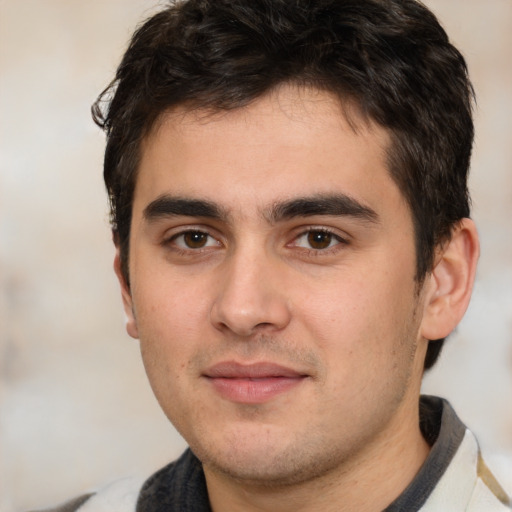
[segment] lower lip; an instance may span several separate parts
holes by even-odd
[[[216,391],[224,398],[233,402],[248,404],[254,404],[263,403],[272,399],[300,385],[305,377],[300,376],[296,377],[270,377],[254,379],[244,378],[208,378]]]

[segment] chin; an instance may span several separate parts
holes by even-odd
[[[286,436],[282,435],[269,442],[269,431],[261,430],[258,435],[257,444],[249,441],[231,438],[231,442],[224,445],[220,443],[212,443],[211,447],[199,446],[191,446],[192,450],[203,463],[206,469],[223,475],[246,485],[260,487],[279,487],[296,485],[323,475],[335,469],[340,460],[332,451],[316,450],[311,446],[307,446],[303,443],[282,443]],[[263,442],[266,436],[267,443]]]

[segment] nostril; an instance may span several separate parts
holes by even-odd
[[[273,325],[269,322],[262,322],[255,325],[254,329],[264,328],[269,327],[270,327]]]

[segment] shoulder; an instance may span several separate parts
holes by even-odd
[[[55,507],[43,509],[34,512],[117,512],[136,512],[136,506],[140,491],[145,479],[133,478],[126,478],[114,482],[103,488],[95,492],[82,495]]]
[[[151,512],[164,509],[168,512],[198,512],[210,510],[204,475],[201,464],[189,449],[180,458],[158,471],[148,478],[128,478],[116,481],[106,487],[73,499],[56,507],[32,512]]]
[[[435,489],[426,502],[422,512],[445,510],[472,512],[510,512],[512,504],[509,497],[484,462],[476,439],[470,430],[466,429],[464,437],[458,449]]]
[[[512,500],[497,480],[485,463],[479,452],[476,466],[477,478],[468,508],[468,512],[492,511],[499,512],[512,511]]]

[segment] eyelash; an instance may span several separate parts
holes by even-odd
[[[287,246],[298,249],[308,256],[317,256],[328,255],[336,252],[342,248],[339,246],[345,246],[349,244],[348,240],[331,230],[324,227],[309,227],[300,231]],[[170,247],[172,250],[180,255],[187,255],[194,254],[199,255],[211,249],[222,245],[218,238],[210,233],[205,229],[187,229],[174,234],[163,240],[162,245],[166,247]],[[327,246],[322,248],[306,247],[299,246],[298,243],[303,237],[311,236],[313,234],[319,234],[331,237]],[[199,247],[187,247],[185,242],[182,242],[183,245],[178,245],[176,241],[182,237],[195,234],[207,236],[206,245]],[[212,244],[210,240],[214,240],[216,243]]]
[[[216,245],[218,246],[221,245],[217,238],[205,230],[199,229],[188,229],[176,233],[169,237],[164,240],[162,245],[167,246],[171,246],[175,251],[180,252],[184,254],[188,254],[191,252],[197,253],[201,253]],[[209,239],[214,240],[217,242],[216,244],[206,245],[202,247],[192,248],[194,247],[187,247],[184,242],[182,247],[175,242],[180,238],[187,236],[188,235],[203,235]],[[209,244],[209,240],[205,243]]]
[[[341,249],[341,246],[345,246],[349,244],[348,240],[344,238],[332,230],[322,227],[310,227],[300,232],[293,240],[291,247],[296,247],[306,252],[308,256],[318,256],[329,255],[334,253]],[[327,246],[323,248],[301,247],[298,244],[301,238],[310,236],[313,234],[318,234],[327,235],[332,238],[329,241]],[[335,242],[332,246],[332,242]]]

